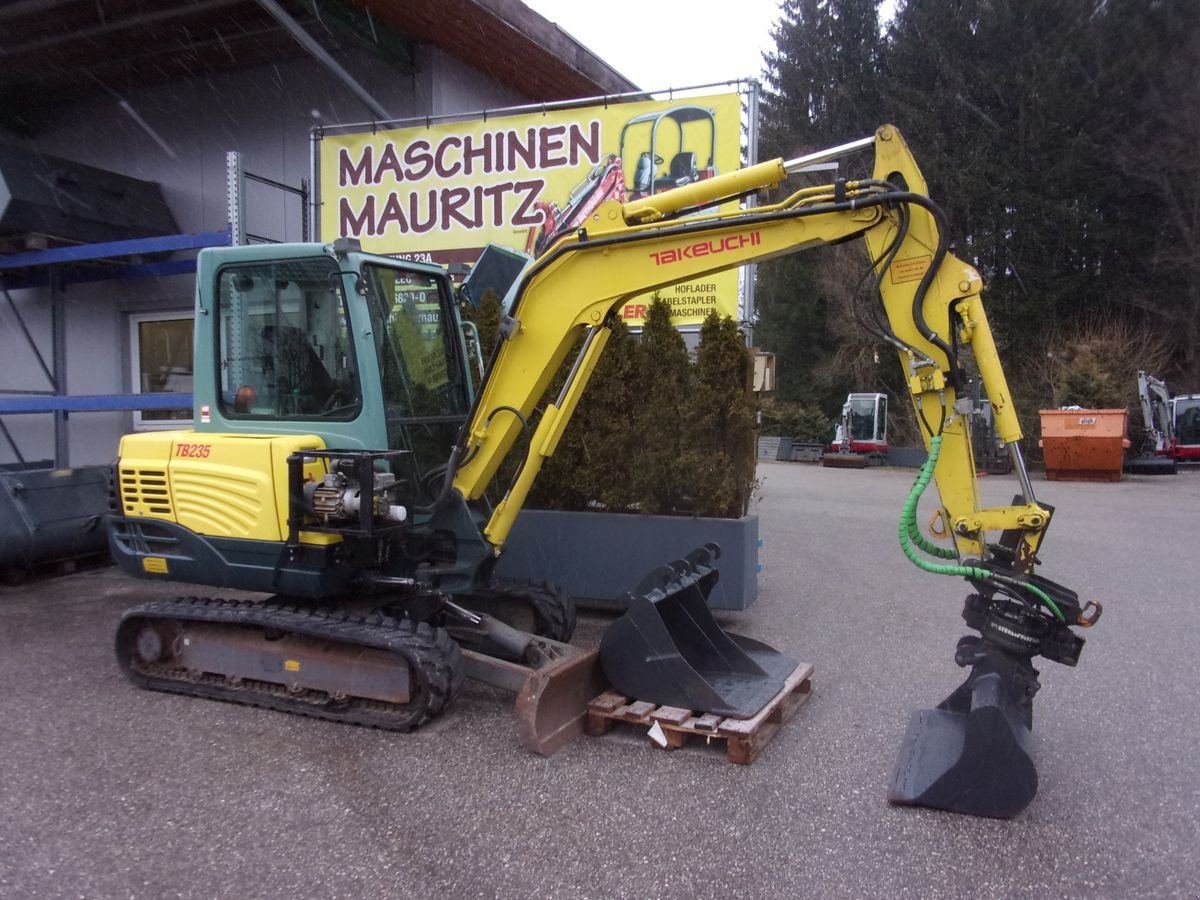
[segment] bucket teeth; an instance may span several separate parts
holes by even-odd
[[[630,697],[662,705],[737,718],[751,718],[782,690],[785,679],[795,670],[797,663],[763,643],[724,632],[715,622],[706,602],[719,574],[712,562],[720,555],[716,544],[707,544],[682,559],[649,573],[635,592],[626,595],[627,612],[607,629],[600,644],[600,657],[605,676],[616,689]]]

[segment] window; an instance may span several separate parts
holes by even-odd
[[[454,365],[457,361],[453,324],[445,313],[439,280],[427,275],[367,264],[363,271],[374,332],[379,343],[380,365],[389,418],[412,419],[461,416],[467,411],[466,396]]]
[[[220,407],[228,418],[320,418],[344,420],[354,419],[361,409],[361,393],[337,264],[332,258],[321,257],[226,266],[218,274],[220,375]]]
[[[130,317],[131,336],[130,342],[132,356],[131,367],[134,393],[191,393],[193,389],[193,317],[191,312],[136,314]],[[192,410],[190,406],[181,409],[133,411],[135,431],[183,427],[192,421]]]
[[[1176,436],[1177,443],[1182,446],[1188,446],[1200,444],[1200,400],[1190,397],[1180,397],[1173,400]]]
[[[850,413],[851,441],[886,441],[886,398],[880,395],[850,397]]]
[[[385,408],[384,413],[390,449],[410,449],[418,476],[418,488],[429,491],[427,499],[435,495],[440,483],[440,473],[459,428],[469,409],[465,367],[458,352],[457,325],[443,281],[428,274],[370,264],[363,266],[363,283],[376,343]]]

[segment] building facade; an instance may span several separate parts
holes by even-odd
[[[637,89],[557,27],[514,0],[326,0],[278,4],[272,0],[156,4],[155,12],[96,19],[97,4],[82,0],[21,0],[0,12],[0,144],[33,163],[0,176],[0,466],[13,468],[111,463],[121,435],[135,429],[187,425],[191,410],[138,410],[135,393],[190,392],[194,246],[238,240],[304,240],[307,204],[297,191],[311,175],[310,137],[313,126],[465,113],[484,109],[627,92]],[[129,243],[130,222],[112,221],[112,239],[87,239],[36,227],[56,215],[24,211],[22,194],[41,191],[51,205],[90,209],[79,174],[61,160],[157,184],[174,227]],[[242,191],[242,218],[231,231],[230,187]],[[230,151],[237,152],[236,171],[261,179],[230,177]],[[138,211],[125,209],[109,216],[138,218]]]

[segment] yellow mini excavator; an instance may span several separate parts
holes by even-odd
[[[501,340],[475,390],[451,280],[441,268],[364,253],[355,243],[244,246],[201,251],[197,271],[194,428],[126,436],[121,443],[110,545],[121,567],[137,576],[268,593],[270,600],[163,599],[126,612],[115,634],[119,666],[139,686],[253,704],[348,722],[407,731],[441,713],[469,676],[518,691],[518,721],[525,746],[548,753],[580,731],[586,702],[607,680],[631,697],[727,715],[752,716],[775,694],[796,664],[770,646],[717,628],[703,600],[715,577],[710,547],[661,570],[630,596],[628,613],[609,627],[596,654],[571,647],[574,605],[551,586],[494,584],[493,566],[544,460],[553,454],[610,334],[616,311],[632,296],[709,273],[856,236],[865,240],[883,306],[877,331],[900,355],[930,455],[903,510],[898,537],[908,557],[930,572],[966,578],[971,587],[963,618],[976,635],[961,639],[955,658],[970,674],[938,709],[918,712],[909,726],[889,799],[989,816],[1012,816],[1033,798],[1038,780],[1027,748],[1038,655],[1074,666],[1084,642],[1071,627],[1091,625],[1100,609],[1033,572],[1052,509],[1037,502],[1018,446],[1021,434],[984,311],[979,274],[946,251],[945,224],[901,135],[887,125],[868,138],[799,159],[771,161],[626,203],[607,201],[524,270],[507,293]],[[969,347],[1013,461],[1020,492],[1011,505],[983,509],[977,498],[962,357]],[[874,177],[800,189],[774,205],[723,212],[713,204],[779,186],[794,171],[873,147]],[[523,465],[494,508],[484,494],[581,336],[563,388],[541,406]],[[933,544],[915,525],[917,498],[935,479],[952,546]]]

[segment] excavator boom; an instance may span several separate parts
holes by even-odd
[[[1098,603],[1081,607],[1074,593],[1033,573],[1052,509],[1037,502],[1019,444],[1022,433],[981,298],[983,283],[976,270],[947,251],[945,219],[898,130],[884,125],[872,137],[796,160],[775,160],[627,203],[603,202],[583,226],[554,244],[522,277],[505,300],[510,315],[450,467],[453,488],[470,501],[487,488],[580,334],[583,343],[558,396],[545,405],[522,466],[483,532],[498,554],[545,459],[554,452],[604,349],[614,315],[629,298],[674,283],[816,246],[862,237],[874,269],[884,315],[877,334],[898,352],[929,455],[902,513],[899,534],[903,552],[930,573],[965,577],[974,590],[965,603],[964,620],[981,636],[963,638],[954,657],[971,675],[938,709],[916,713],[910,725],[888,796],[892,801],[997,817],[1018,813],[1036,794],[1037,777],[1028,749],[1037,674],[1030,661],[1037,655],[1074,666],[1084,641],[1070,627],[1091,625],[1099,615]],[[704,601],[688,601],[704,581],[687,562],[661,580],[679,586],[660,598],[652,610],[641,603],[609,632],[624,636],[601,644],[601,661],[608,679],[639,684],[686,683],[716,659],[724,662],[728,643],[700,628],[688,648],[703,647],[683,677],[673,671],[688,654],[672,645],[669,634],[686,632]],[[971,443],[971,408],[963,359],[968,350],[992,407],[997,436],[1008,446],[1019,489],[1009,506],[981,506]],[[790,173],[870,147],[876,151],[872,178],[799,189],[777,203],[729,212],[707,212],[723,201],[780,186]],[[951,548],[935,545],[922,535],[914,517],[921,492],[935,480]],[[781,659],[763,663],[741,656],[696,683],[706,688],[746,670],[758,684]]]
[[[960,556],[984,557],[986,532],[1008,530],[1020,521],[1020,556],[1030,568],[1050,515],[1036,504],[1018,444],[1022,434],[981,300],[982,280],[975,270],[946,251],[939,209],[929,200],[924,179],[897,129],[884,125],[874,137],[790,161],[774,160],[627,204],[603,203],[584,227],[559,241],[513,288],[505,334],[473,410],[453,484],[466,499],[477,498],[486,489],[581,332],[586,336],[565,388],[543,414],[521,472],[485,527],[486,538],[500,551],[544,459],[552,455],[606,343],[610,319],[628,298],[684,280],[861,235],[876,265],[890,341],[900,352],[916,414],[937,427],[925,429],[927,447],[935,430],[943,436],[941,462],[934,474]],[[969,346],[993,407],[998,435],[1014,450],[1024,501],[1015,507],[980,509],[967,418],[955,410],[961,375],[955,344]],[[780,202],[752,209],[677,218],[680,212],[751,192],[778,187],[792,171],[872,146],[876,152],[872,179],[800,189]]]

